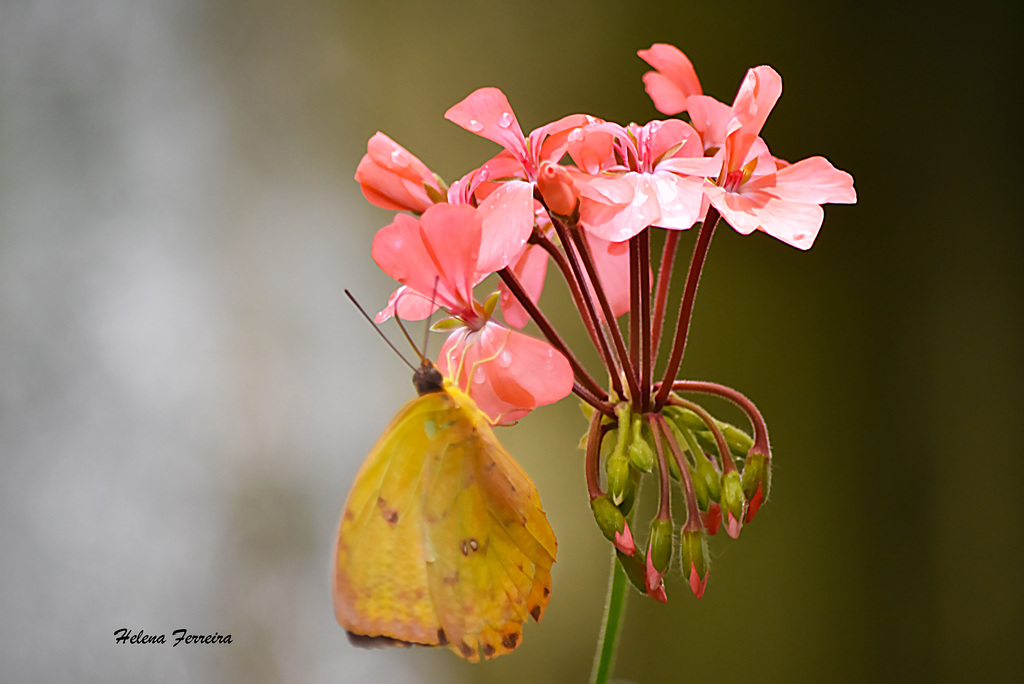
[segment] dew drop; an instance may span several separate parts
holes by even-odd
[[[486,169],[481,169],[477,175],[477,179],[481,182],[486,181],[489,177],[489,171]]]
[[[584,134],[582,128],[574,128],[570,133],[568,137],[568,143],[577,143],[583,138]]]
[[[498,356],[496,360],[497,366],[504,368],[508,368],[512,365],[513,357],[511,353],[507,350],[503,350]]]
[[[405,155],[403,151],[399,150],[395,150],[391,152],[390,156],[393,163],[399,166],[406,166],[408,163]]]
[[[487,380],[485,371],[482,366],[478,366],[475,370],[473,377],[473,384],[480,385],[484,384]]]
[[[498,125],[506,129],[510,128],[514,121],[514,117],[511,113],[506,111],[501,114],[498,119]]]
[[[478,121],[474,119],[470,119],[467,124],[467,129],[473,132],[479,132],[483,130],[484,126]]]

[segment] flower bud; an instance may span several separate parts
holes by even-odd
[[[658,586],[655,590],[648,590],[646,584],[646,559],[641,549],[636,549],[634,554],[624,554],[621,550],[617,550],[617,558],[631,584],[639,591],[650,596],[663,603],[667,602],[667,598],[663,584]]]
[[[635,546],[630,529],[622,513],[612,502],[607,494],[591,499],[591,505],[595,520],[605,537],[615,545],[617,549],[630,556],[635,550]]]
[[[709,567],[709,558],[706,535],[700,529],[692,529],[688,523],[682,530],[681,550],[683,575],[687,580],[695,596],[699,599],[703,596],[707,583]]]
[[[759,452],[750,452],[746,460],[742,475],[742,483],[744,495],[749,502],[745,518],[746,523],[750,522],[769,493],[771,480],[771,464],[768,456]]]
[[[652,472],[655,462],[655,456],[654,451],[646,439],[644,433],[643,422],[640,416],[634,416],[632,423],[632,438],[629,444],[628,451],[630,463],[641,472]]]
[[[537,187],[547,206],[553,213],[562,216],[572,216],[576,210],[579,200],[579,194],[571,177],[565,168],[555,163],[546,161],[541,163],[537,178]]]
[[[673,541],[673,525],[671,520],[662,520],[656,519],[652,522],[649,540],[649,559],[655,570],[662,574],[666,571],[671,561]]]
[[[743,491],[740,473],[734,469],[722,476],[722,483],[721,498],[720,502],[727,533],[733,538],[737,538],[741,530],[745,504],[746,503]]]
[[[360,185],[364,195],[371,203],[386,209],[411,211],[420,214],[436,203],[446,201],[447,188],[419,159],[382,133],[378,132],[368,141],[367,152],[358,165],[355,176]]]
[[[721,475],[704,453],[695,455],[696,469],[694,481],[695,485],[698,479],[702,481],[704,486],[711,501],[720,501],[721,489]],[[707,506],[705,505],[700,508],[707,511]],[[727,458],[731,456],[726,455]]]
[[[608,486],[614,505],[620,504],[624,500],[626,491],[630,484],[630,465],[625,455],[616,451],[606,460],[606,467]]]
[[[664,594],[663,577],[671,561],[673,537],[673,526],[671,520],[663,520],[655,519],[652,523],[650,532],[646,566],[645,583],[648,594],[656,598]]]

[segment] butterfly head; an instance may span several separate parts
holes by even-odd
[[[417,393],[421,396],[431,393],[444,391],[444,379],[440,371],[429,361],[424,359],[420,367],[415,370],[413,377],[413,383]]]

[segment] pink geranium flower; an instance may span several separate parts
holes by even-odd
[[[534,190],[543,161],[556,162],[564,155],[569,131],[595,120],[583,115],[571,115],[533,131],[528,139],[524,134],[505,95],[498,88],[489,87],[476,90],[445,113],[446,118],[467,130],[495,142],[506,150],[472,174],[470,179],[460,186],[461,199],[468,202],[475,198],[485,218],[485,236],[480,265],[490,271],[500,270],[517,257],[531,235],[534,224]]]
[[[852,176],[836,168],[823,157],[817,156],[792,164],[773,158],[759,134],[782,89],[781,77],[769,66],[760,66],[748,71],[732,106],[732,117],[721,153],[721,172],[716,182],[705,190],[711,203],[734,229],[743,234],[761,230],[795,247],[806,250],[812,246],[823,220],[822,203],[856,203]]]
[[[706,158],[700,138],[692,127],[677,118],[663,121],[652,121],[642,126],[632,124],[626,128],[610,123],[594,125],[572,136],[568,151],[582,170],[574,174],[575,185],[579,190],[581,224],[596,237],[615,242],[627,240],[651,225],[680,230],[690,229],[700,217],[703,197],[704,176],[715,171],[719,164]],[[595,173],[594,162],[604,152],[610,135],[613,152]]]
[[[504,327],[491,320],[478,329],[463,327],[456,330],[443,345],[438,362],[438,367],[442,374],[451,378],[471,395],[478,405],[495,423],[504,424],[515,422],[529,413],[535,407],[554,403],[568,395],[572,391],[574,379],[571,367],[565,357],[546,342]]]
[[[365,197],[374,205],[387,209],[401,211],[406,210],[420,214],[437,202],[444,200],[446,190],[436,175],[421,161],[383,133],[378,132],[368,141],[367,151],[358,165],[355,176]]]
[[[568,395],[573,389],[573,372],[566,358],[547,343],[508,329],[490,320],[488,310],[474,300],[472,289],[483,277],[478,268],[483,221],[479,211],[468,205],[439,204],[427,209],[419,220],[409,215],[398,215],[394,222],[379,231],[373,242],[372,254],[379,267],[404,286],[392,295],[388,305],[377,317],[378,322],[396,314],[404,318],[425,318],[440,306],[461,323],[445,343],[438,364],[442,373],[454,381],[475,400],[479,408],[495,422],[516,421],[537,406],[552,403]]]

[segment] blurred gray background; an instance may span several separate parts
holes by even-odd
[[[632,598],[617,673],[631,682],[1015,681],[1024,669],[1023,515],[1022,231],[1019,212],[1021,13],[1008,2],[898,9],[888,3],[592,2],[454,3],[231,0],[0,0],[0,672],[4,681],[583,682],[589,671],[609,569],[608,548],[590,518],[577,439],[586,426],[572,400],[538,412],[499,436],[537,482],[560,544],[551,608],[515,654],[473,667],[442,650],[355,650],[334,621],[329,588],[330,555],[338,515],[356,469],[392,415],[413,393],[408,373],[342,296],[347,286],[372,310],[380,307],[393,286],[369,259],[370,240],[391,215],[366,204],[351,176],[370,136],[382,129],[451,182],[498,150],[442,119],[445,109],[484,84],[503,88],[526,130],[577,111],[624,123],[658,116],[643,91],[637,50],[657,41],[674,42],[690,55],[708,93],[730,102],[746,68],[767,62],[782,74],[786,91],[763,132],[775,155],[793,160],[820,153],[855,176],[859,204],[829,208],[816,246],[805,254],[768,238],[718,231],[700,292],[684,374],[734,385],[756,401],[770,424],[776,464],[772,499],[738,541],[715,539],[708,593],[696,602],[678,573],[668,578],[669,605]],[[124,646],[113,641],[118,627],[158,634],[176,629],[233,635],[231,646]],[[544,303],[557,313],[565,301],[553,285]]]

